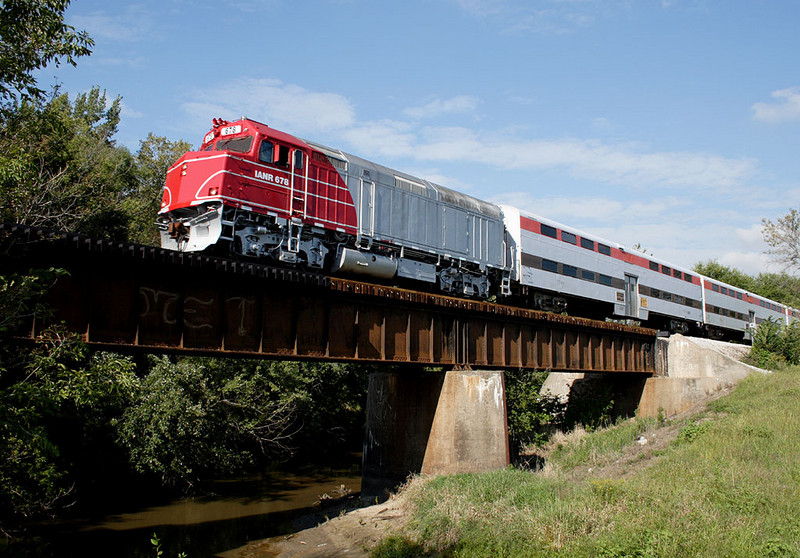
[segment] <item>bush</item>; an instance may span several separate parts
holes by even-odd
[[[770,319],[760,323],[753,336],[753,341],[750,356],[751,361],[757,366],[769,369],[779,369],[787,364],[792,365],[800,364],[800,322],[793,322],[788,325],[782,325],[776,321]]]
[[[136,399],[120,420],[117,440],[130,453],[131,463],[137,472],[156,477],[162,484],[187,489],[203,478],[226,476],[251,471],[294,456],[299,446],[307,453],[301,457],[329,457],[334,450],[348,450],[362,442],[363,404],[367,391],[362,369],[350,365],[222,359],[185,358],[174,361],[164,357],[151,360],[151,370],[143,380]]]
[[[286,445],[294,402],[292,397],[280,398],[265,374],[249,372],[213,359],[184,359],[174,363],[164,357],[155,359],[151,371],[142,381],[138,396],[121,418],[118,431],[118,442],[130,452],[131,463],[138,472],[155,475],[164,485],[190,487],[202,476],[238,473],[258,462],[263,456],[275,458],[289,453]]]
[[[527,445],[540,445],[547,441],[548,434],[547,429],[549,425],[560,422],[564,413],[565,406],[558,397],[547,394],[540,394],[541,388],[549,373],[545,371],[522,370],[508,371],[505,376],[509,439],[511,447],[516,451]]]

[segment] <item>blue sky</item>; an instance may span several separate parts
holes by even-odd
[[[777,218],[800,205],[800,5],[794,0],[338,0],[141,1],[73,0],[66,14],[69,24],[88,31],[96,42],[93,54],[72,66],[48,67],[39,76],[40,87],[57,83],[72,96],[96,85],[123,99],[124,110],[117,141],[135,151],[149,132],[198,145],[215,116],[231,120],[243,115],[304,138],[317,141],[493,202],[508,203],[632,247],[637,244],[659,257],[687,267],[712,258],[750,273],[781,270],[764,255],[760,220]]]

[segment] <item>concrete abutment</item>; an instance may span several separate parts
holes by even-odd
[[[509,463],[509,453],[504,378],[503,371],[451,371],[444,372],[406,371],[372,373],[369,380],[362,478],[362,494],[367,497],[383,496],[413,473],[438,474],[481,472],[506,467]]]

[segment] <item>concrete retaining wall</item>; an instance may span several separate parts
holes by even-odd
[[[753,372],[765,373],[766,371],[743,363],[738,360],[749,352],[749,346],[696,338],[688,338],[676,333],[667,339],[659,339],[659,351],[666,353],[666,359],[660,360],[663,364],[657,372],[657,376],[647,379],[642,395],[637,414],[649,417],[656,416],[661,412],[666,416],[676,415],[689,409],[694,405],[703,400],[733,386],[740,380]]]

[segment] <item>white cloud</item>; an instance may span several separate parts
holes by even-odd
[[[461,9],[473,15],[480,17],[485,17],[498,14],[505,8],[505,2],[502,0],[450,0]]]
[[[445,114],[472,112],[476,109],[479,103],[478,99],[474,97],[466,95],[462,95],[447,99],[436,99],[422,106],[406,108],[402,113],[414,119],[427,119],[436,117]]]
[[[126,118],[141,118],[145,116],[143,112],[138,111],[134,109],[128,104],[123,100],[121,102],[121,115]]]
[[[512,137],[496,137],[463,127],[429,127],[415,131],[405,129],[405,145],[403,151],[416,158],[424,160],[453,161],[457,160],[479,162],[506,169],[542,169],[565,168],[575,176],[639,187],[655,186],[714,190],[739,186],[756,172],[756,161],[748,159],[734,159],[708,154],[685,152],[637,152],[627,145],[606,144],[593,140],[565,139],[531,139]],[[384,137],[375,136],[371,145],[372,152],[386,153],[394,150],[379,147]],[[395,141],[390,134],[385,139]]]
[[[90,36],[96,39],[101,39],[118,42],[135,42],[149,40],[153,40],[154,19],[152,14],[141,5],[135,4],[129,4],[121,14],[113,16],[108,15],[104,10],[82,15],[75,15],[69,18],[69,24],[80,30],[86,30]]]
[[[392,157],[414,157],[416,150],[416,136],[411,125],[402,122],[389,120],[382,120],[356,124],[350,128],[341,131],[342,137],[352,146],[355,153],[365,156],[378,155]]]
[[[206,118],[211,114],[227,118],[237,118],[244,115],[278,128],[300,135],[327,130],[347,128],[354,125],[354,110],[350,102],[343,96],[332,93],[310,91],[298,86],[271,79],[243,78],[236,80],[228,80],[224,86],[216,87],[212,91],[202,90],[194,93],[194,101],[184,103],[181,108],[188,113],[193,114],[214,107],[214,113],[205,112]]]
[[[753,114],[753,118],[758,121],[779,123],[800,118],[800,87],[793,87],[786,89],[778,90],[771,93],[771,95],[776,101],[771,103],[761,102],[756,103],[752,106]]]

